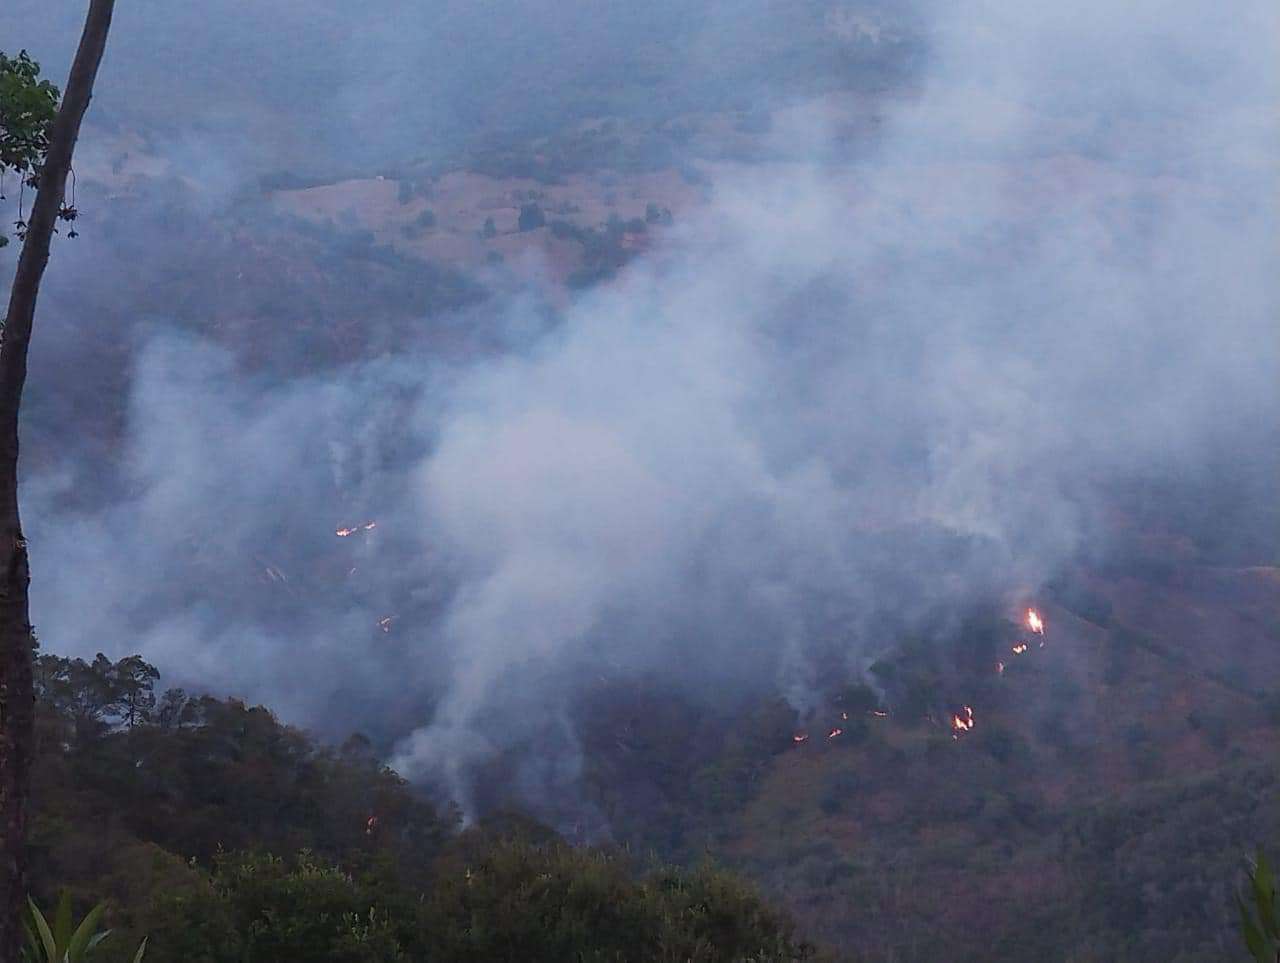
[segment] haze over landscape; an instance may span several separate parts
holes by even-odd
[[[38,318],[23,429],[23,509],[33,557],[32,618],[43,651],[86,660],[142,655],[172,687],[260,704],[327,744],[362,732],[374,757],[467,827],[519,811],[576,844],[615,844],[682,865],[709,855],[752,880],[838,960],[1223,960],[1240,956],[1231,878],[1245,852],[1280,841],[1280,338],[1277,327],[1278,14],[1273,4],[1246,0],[1226,14],[1197,3],[822,0],[628,4],[546,0],[335,3],[134,3],[121,6],[75,160],[76,239],[57,238]],[[68,0],[11,0],[0,12],[0,49],[26,48],[52,78],[65,76],[84,10]],[[189,851],[133,825],[129,831],[186,859]],[[6,184],[5,221],[23,199]]]

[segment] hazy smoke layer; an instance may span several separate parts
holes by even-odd
[[[554,132],[560,125],[615,114],[650,120],[685,111],[758,108],[791,91],[859,85],[883,87],[904,72],[900,50],[884,57],[865,44],[851,57],[859,23],[904,22],[915,4],[885,1],[780,3],[776,0],[651,0],[639,4],[593,0],[368,0],[357,14],[343,0],[211,0],[198,6],[153,0],[119,6],[95,104],[97,121],[125,125],[195,165],[210,154],[227,155],[242,176],[284,169],[305,175],[364,174],[419,159],[443,159],[459,148]],[[0,45],[29,48],[54,77],[65,77],[85,10],[80,0],[8,0],[0,10]],[[830,8],[849,13],[833,22]]]
[[[27,484],[38,575],[33,590],[40,633],[57,650],[143,651],[175,675],[269,700],[295,719],[327,727],[360,725],[402,740],[392,762],[412,777],[443,778],[465,799],[467,767],[514,739],[504,720],[558,726],[585,680],[647,671],[702,694],[780,688],[801,708],[818,693],[815,665],[836,659],[854,673],[904,629],[931,624],[973,600],[1030,592],[1096,533],[1109,492],[1130,478],[1194,476],[1213,450],[1246,459],[1277,441],[1275,115],[1277,16],[1267,3],[1247,3],[1226,18],[1191,3],[1062,5],[974,1],[937,8],[923,93],[892,115],[874,156],[847,165],[787,164],[716,170],[712,208],[679,227],[677,241],[571,306],[555,329],[500,357],[444,366],[426,348],[290,382],[254,380],[215,347],[159,329],[133,358],[125,477],[107,503],[83,504],[52,469]],[[777,133],[824,156],[830,130],[820,122]],[[564,735],[561,759],[541,780],[572,780],[572,735]],[[519,332],[538,327],[514,307],[503,321]]]

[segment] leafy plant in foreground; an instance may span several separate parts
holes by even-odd
[[[1243,937],[1254,959],[1261,963],[1280,963],[1280,907],[1274,876],[1263,854],[1259,851],[1255,860],[1250,861],[1247,870],[1248,885],[1245,892],[1238,896]]]
[[[98,945],[110,935],[110,930],[96,931],[97,925],[105,909],[105,903],[100,903],[91,909],[74,929],[70,893],[64,890],[60,898],[51,924],[34,902],[28,898],[29,917],[25,926],[26,944],[23,955],[24,963],[82,963]],[[147,942],[144,938],[133,958],[133,963],[142,963]]]

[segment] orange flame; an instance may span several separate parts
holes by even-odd
[[[830,730],[827,737],[828,739],[832,739],[838,736],[842,735],[844,730],[841,728],[837,727]]]
[[[335,534],[339,537],[348,537],[356,532],[357,528],[347,527],[341,527],[335,530]]]
[[[972,708],[968,705],[964,705],[959,713],[953,714],[951,724],[953,731],[953,738],[958,739],[961,734],[971,731],[974,727],[974,717]]]
[[[793,743],[798,745],[806,742],[809,738],[808,734],[803,732],[799,732],[792,735]]]
[[[1020,642],[1013,646],[1012,650],[1014,654],[1019,655],[1024,654],[1028,649],[1028,644],[1024,642]]]
[[[1036,634],[1043,635],[1045,630],[1043,621],[1038,613],[1033,609],[1028,609],[1027,614],[1027,624],[1029,629]]]

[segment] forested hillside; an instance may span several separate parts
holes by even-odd
[[[574,710],[584,751],[584,795],[534,807],[581,846],[601,830],[627,851],[570,849],[555,832],[511,811],[529,806],[515,778],[538,733],[493,762],[479,780],[486,821],[461,832],[456,812],[435,806],[382,764],[379,748],[357,734],[332,749],[279,722],[266,708],[167,689],[143,659],[81,661],[44,654],[39,661],[41,758],[37,779],[38,893],[69,884],[83,901],[109,895],[117,925],[198,959],[236,959],[276,913],[310,914],[315,899],[336,915],[373,912],[378,924],[353,936],[352,959],[440,959],[467,959],[482,938],[492,959],[528,958],[500,946],[544,946],[523,914],[561,919],[544,943],[549,961],[580,937],[596,948],[639,925],[662,941],[698,940],[685,899],[724,916],[710,959],[737,959],[725,946],[778,946],[776,959],[802,958],[786,917],[758,907],[745,884],[701,867],[708,853],[752,880],[844,959],[908,958],[945,943],[954,960],[1222,960],[1239,951],[1234,892],[1245,852],[1280,837],[1280,692],[1254,684],[1275,672],[1273,570],[1181,567],[1158,576],[1063,581],[1046,607],[1042,648],[1014,621],[979,610],[945,643],[903,640],[894,658],[870,668],[882,691],[858,683],[838,690],[810,718],[763,694],[713,712],[642,681],[602,685]],[[1253,676],[1224,674],[1197,647],[1193,611],[1212,624],[1236,618],[1239,652],[1253,652]],[[489,866],[491,892],[476,904],[456,884]],[[526,876],[564,880],[567,895],[532,896]],[[973,729],[957,728],[942,708],[964,703]],[[667,959],[645,955],[619,936],[619,959]],[[299,939],[332,939],[331,931],[299,923]],[[1134,627],[1161,610],[1173,621],[1147,630]]]
[[[676,870],[612,850],[572,848],[546,827],[519,816],[495,816],[463,832],[454,813],[436,809],[379,762],[367,740],[357,735],[332,749],[279,722],[267,709],[171,689],[156,694],[157,671],[140,658],[85,661],[42,654],[38,662],[40,752],[33,796],[39,812],[32,833],[34,896],[48,906],[64,888],[82,905],[109,899],[108,923],[117,930],[95,958],[129,960],[141,935],[148,938],[148,958],[213,963],[264,959],[368,963],[407,960],[546,960],[790,961],[814,958],[815,950],[796,936],[788,916],[765,905],[747,883],[710,865]]]

